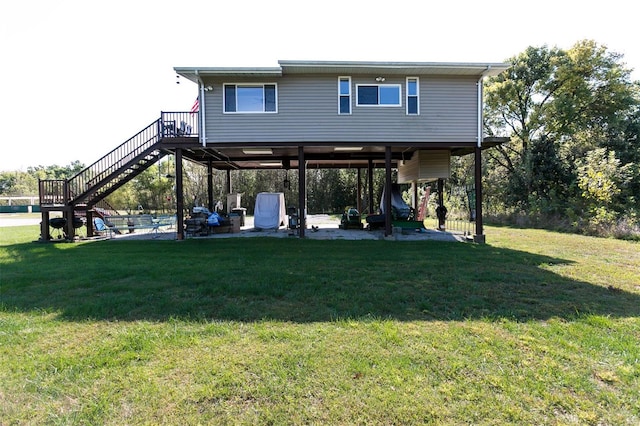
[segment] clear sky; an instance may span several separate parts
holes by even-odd
[[[317,1],[249,0],[112,0],[105,2],[70,0],[3,0],[0,6],[0,170],[25,170],[30,166],[66,165],[76,160],[89,165],[158,118],[161,111],[189,111],[197,95],[197,86],[183,78],[178,85],[173,66],[277,66],[277,60],[328,60],[458,62],[502,62],[529,47],[545,45],[569,49],[578,40],[592,39],[623,55],[627,66],[634,69],[633,79],[640,79],[640,49],[638,45],[637,6],[627,0],[590,1],[558,0],[517,1],[501,0],[437,2],[433,1],[321,0]]]

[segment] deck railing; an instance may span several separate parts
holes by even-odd
[[[164,137],[197,137],[199,134],[199,117],[198,113],[182,112],[161,112],[159,133]]]
[[[39,180],[39,201],[40,205],[66,205],[68,198],[68,194],[66,180],[56,179],[58,180]]]

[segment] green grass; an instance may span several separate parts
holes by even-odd
[[[136,241],[116,240],[79,243],[32,243],[38,233],[37,227],[0,228],[0,424],[578,424],[638,424],[640,412],[640,244],[533,230],[488,227],[487,245],[436,242],[330,241],[266,238],[170,241]]]

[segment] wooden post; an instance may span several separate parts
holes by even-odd
[[[301,145],[298,149],[298,157],[299,189],[299,198],[298,202],[299,206],[299,238],[305,238],[306,222],[306,166],[304,156],[304,149]]]
[[[368,162],[368,195],[369,215],[373,215],[377,212],[374,209],[374,205],[373,182],[373,160],[369,159]]]
[[[226,173],[226,194],[231,194],[232,190],[232,189],[231,170],[227,170]]]
[[[438,202],[438,207],[440,208],[444,207],[444,182],[442,178],[437,179]],[[446,221],[445,217],[438,216],[438,229],[444,231],[446,227]]]
[[[86,215],[86,225],[87,237],[91,237],[94,236],[93,219],[93,206],[87,206]]]
[[[176,170],[176,210],[176,240],[184,240],[184,202],[183,179],[182,148],[177,148],[175,152]]]
[[[391,147],[386,145],[385,150],[385,195],[384,199],[385,215],[385,236],[388,236],[392,234],[392,220],[391,193],[392,189],[391,170]]]
[[[209,158],[207,164],[207,181],[208,207],[209,211],[214,211],[213,202],[213,165],[212,160],[213,159]]]
[[[362,208],[361,197],[362,190],[361,177],[361,168],[357,167],[357,195],[356,208],[360,214],[362,211],[361,206]]]
[[[74,219],[74,209],[73,205],[72,205],[65,208],[63,215],[66,219],[66,225],[65,223],[66,233],[66,239],[73,242],[75,235],[75,230],[73,221]]]
[[[49,211],[41,208],[41,232],[40,236],[41,240],[39,241],[47,242],[51,240],[50,230],[50,215]]]
[[[482,181],[481,158],[481,148],[476,146],[475,151],[475,193],[476,197],[475,204],[476,213],[475,218],[475,230],[474,241],[478,243],[486,243],[485,235],[483,233],[482,191]]]

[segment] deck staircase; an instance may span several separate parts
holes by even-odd
[[[175,117],[184,117],[184,113],[163,113],[160,118],[95,162],[68,179],[47,179],[39,181],[39,195],[40,207],[43,214],[43,222],[41,226],[41,239],[48,239],[49,212],[59,211],[71,222],[74,216],[91,216],[95,213],[98,217],[111,213],[114,209],[106,202],[105,198],[157,162],[171,151],[162,148],[163,137],[193,136],[193,134],[176,134]],[[175,119],[169,121],[166,117]],[[70,226],[69,231],[73,232]]]
[[[160,119],[153,122],[140,132],[104,156],[69,179],[61,180],[41,180],[39,184],[40,202],[41,207],[47,207],[51,208],[72,206],[75,210],[85,210],[94,206],[100,201],[148,168],[168,153],[160,148],[162,123]]]

